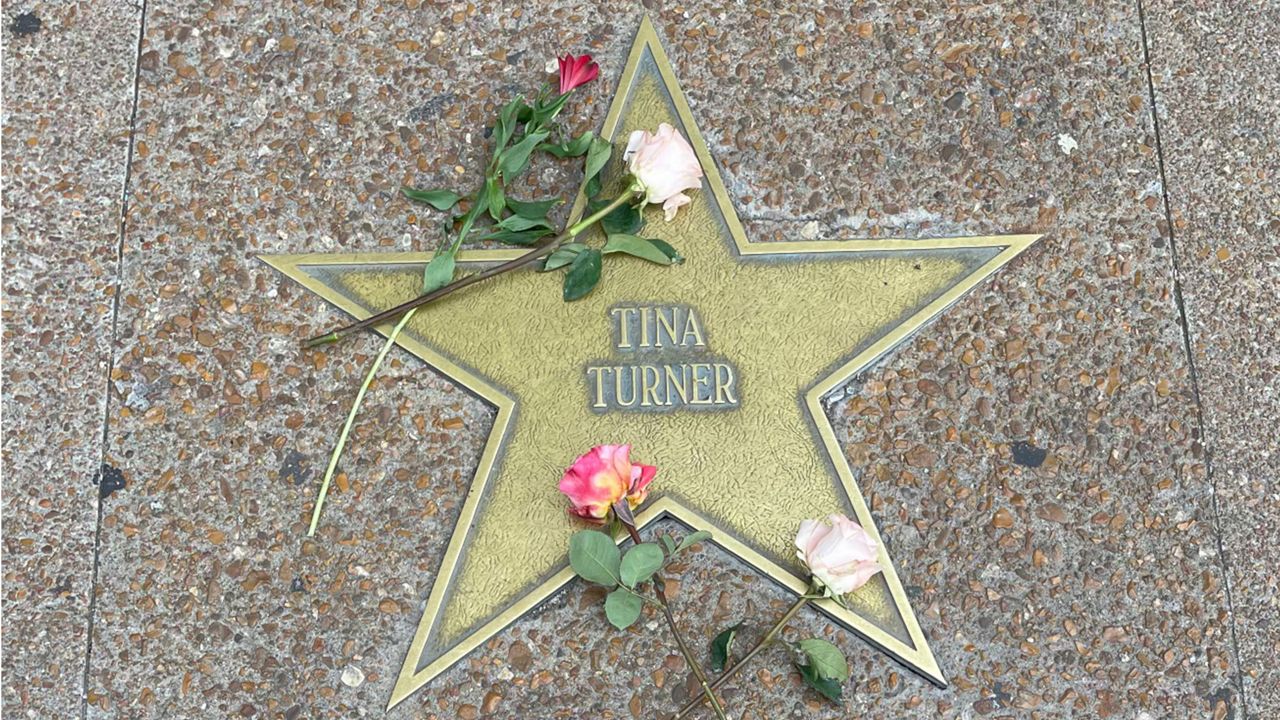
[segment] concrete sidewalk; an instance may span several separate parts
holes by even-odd
[[[318,539],[304,540],[308,510],[335,432],[378,344],[372,337],[311,353],[297,344],[339,315],[255,259],[259,253],[431,250],[440,237],[397,192],[400,184],[467,184],[486,153],[478,130],[511,94],[544,80],[546,61],[565,50],[595,54],[603,78],[569,120],[580,129],[599,127],[642,12],[651,15],[752,240],[967,235],[1041,231],[1047,237],[857,382],[830,414],[951,688],[936,689],[813,613],[796,622],[840,644],[854,669],[844,709],[817,702],[777,650],[724,696],[739,717],[1268,718],[1280,716],[1280,602],[1280,439],[1280,146],[1280,7],[1273,4],[1089,2],[808,4],[768,10],[734,3],[550,4],[534,10],[494,3],[56,3],[33,0],[4,7],[3,711],[33,718],[379,717],[383,711],[492,418],[491,410],[398,349],[370,395],[345,462],[351,488],[334,496]],[[660,717],[691,696],[684,664],[658,631],[607,632],[595,602],[577,583],[394,710],[392,718]],[[790,598],[711,547],[682,570],[677,606],[697,645],[746,614],[750,642]],[[549,171],[538,184],[569,191],[574,179]]]

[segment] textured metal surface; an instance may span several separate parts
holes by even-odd
[[[805,585],[790,544],[799,520],[840,511],[854,516],[877,538],[876,526],[822,409],[821,399],[882,356],[1035,241],[1036,236],[750,244],[648,20],[643,22],[602,134],[613,139],[669,121],[693,141],[707,175],[703,189],[671,224],[652,212],[645,233],[669,239],[687,258],[685,265],[666,269],[630,259],[608,262],[602,284],[585,301],[562,303],[556,277],[520,271],[445,300],[418,315],[402,345],[495,407],[498,415],[391,700],[395,704],[563,586],[572,576],[564,561],[569,537],[579,527],[567,517],[556,483],[565,465],[584,449],[601,442],[632,442],[636,458],[661,468],[651,501],[638,516],[643,525],[668,516],[715,533],[715,542],[788,588],[799,591]],[[425,256],[419,254],[270,256],[268,262],[353,315],[363,317],[415,294]],[[853,596],[849,611],[824,602],[826,614],[936,683],[945,683],[887,554],[881,551],[885,573]],[[732,388],[716,388],[716,369],[707,370],[706,396],[720,412],[665,406],[656,393],[646,408],[594,407],[601,392],[590,366],[643,374],[716,361],[732,368]],[[615,321],[631,309],[656,321],[660,313],[696,313],[701,345],[640,349],[623,347]],[[465,270],[513,256],[513,251],[475,251],[460,257]],[[606,172],[618,177],[617,159]]]

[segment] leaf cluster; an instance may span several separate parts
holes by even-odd
[[[660,542],[646,542],[633,545],[624,553],[607,533],[595,530],[583,530],[570,537],[569,564],[577,574],[589,581],[610,589],[604,604],[607,620],[619,629],[625,629],[635,623],[641,615],[646,599],[641,593],[641,587],[669,562],[694,544],[710,537],[709,533],[694,533],[677,542],[668,536],[661,536]]]

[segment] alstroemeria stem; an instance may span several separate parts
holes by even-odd
[[[337,442],[331,455],[313,511],[307,534],[309,537],[315,535],[319,521],[336,468],[363,400],[373,380],[402,329],[411,319],[416,311],[409,311],[397,324],[387,338],[364,379],[342,428]]]
[[[740,659],[731,665],[718,677],[710,685],[710,689],[714,691],[748,664],[758,654],[772,643],[784,627],[793,619],[796,614],[812,600],[812,596],[803,595],[794,603],[757,644]],[[704,698],[696,698],[688,703],[668,720],[681,720],[700,706]]]
[[[724,710],[714,693],[713,687],[680,633],[669,605],[665,592],[665,582],[660,573],[656,571],[652,576],[656,595],[671,633],[682,655],[703,688],[703,698],[710,703],[718,720],[727,720]],[[618,515],[636,545],[643,542],[634,526]],[[626,504],[625,498],[619,504]],[[701,703],[701,699],[696,702]]]
[[[592,215],[539,245],[523,255],[475,274],[464,276],[433,291],[364,319],[308,340],[304,345],[308,349],[337,341],[357,331],[395,319],[405,313],[487,279],[530,264],[547,255],[632,198],[632,193],[630,188],[608,205]]]

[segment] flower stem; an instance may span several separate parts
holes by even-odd
[[[660,573],[654,572],[653,579],[655,593],[660,604],[667,624],[682,655],[703,688],[703,696],[710,704],[718,720],[727,720],[724,710],[714,693],[714,686],[710,684],[705,673],[684,640],[678,629],[665,592],[665,582]],[[623,523],[635,544],[640,544],[642,540],[633,524],[624,521]],[[702,699],[698,699],[693,705],[701,704]],[[625,498],[621,503],[626,503]]]
[[[306,341],[304,347],[308,349],[337,341],[357,331],[386,322],[471,285],[529,264],[551,253],[566,241],[571,239],[632,198],[633,190],[629,189],[599,211],[518,257],[478,273],[462,277],[428,293],[389,309]]]
[[[749,663],[754,657],[771,644],[784,627],[793,619],[795,615],[813,599],[811,595],[803,595],[797,600],[754,647],[745,655],[726,669],[715,681],[711,682],[709,688],[713,691],[732,677]],[[697,709],[702,704],[702,698],[696,698],[688,703],[668,720],[681,720]]]
[[[333,476],[364,397],[386,356],[403,328],[411,319],[416,311],[410,310],[399,322],[388,336],[365,377],[361,385],[340,433],[338,440],[331,455],[313,511],[307,535],[314,537]]]

